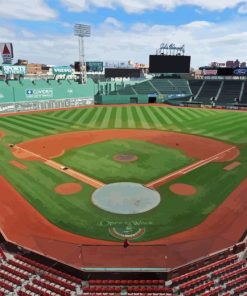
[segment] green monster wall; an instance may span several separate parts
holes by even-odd
[[[58,81],[54,80],[38,80],[34,81],[28,80],[11,80],[7,82],[3,81],[0,81],[0,103],[6,103],[26,101],[35,101],[63,99],[76,98],[93,98],[97,90],[95,83],[89,78],[87,85],[83,85],[73,80],[62,80]]]

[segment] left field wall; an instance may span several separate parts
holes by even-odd
[[[73,80],[59,80],[61,81],[54,80],[38,80],[34,81],[28,80],[9,80],[8,82],[0,81],[0,113],[38,110],[62,108],[66,108],[94,104],[94,96],[97,91],[95,84],[90,78],[87,83],[88,84],[83,85]]]

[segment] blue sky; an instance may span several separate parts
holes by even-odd
[[[24,58],[32,62],[37,62],[60,65],[69,64],[78,59],[77,41],[73,34],[73,24],[78,23],[90,24],[92,28],[92,37],[86,39],[86,60],[119,61],[126,61],[131,60],[137,62],[147,63],[149,54],[154,53],[161,43],[175,43],[179,45],[185,44],[186,54],[192,55],[192,66],[196,67],[207,64],[212,61],[224,62],[229,59],[233,60],[238,58],[242,61],[246,61],[247,25],[246,15],[247,11],[247,0],[206,0],[82,0],[0,0],[0,42],[13,42],[15,58]]]

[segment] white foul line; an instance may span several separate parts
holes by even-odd
[[[40,155],[26,149],[18,146],[14,146],[14,147],[34,156],[38,158],[43,160],[47,165],[62,172],[75,178],[79,180],[89,184],[97,188],[99,188],[105,185],[105,184],[95,179],[89,177],[85,175],[74,170],[70,169],[65,170],[61,169],[64,166],[57,162],[45,158]],[[77,178],[76,176],[77,174]]]
[[[235,148],[235,146],[233,146],[229,148],[206,159],[202,160],[199,161],[188,166],[184,168],[167,175],[149,183],[144,186],[148,187],[152,187],[161,182],[164,182],[172,177],[177,175],[177,176],[189,173],[189,172],[194,170],[207,164],[211,162],[216,159],[220,158],[221,155],[228,152]]]

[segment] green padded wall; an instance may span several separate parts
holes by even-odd
[[[93,98],[97,91],[97,87],[91,78],[89,79],[86,85],[82,85],[75,81],[70,81],[62,80],[58,81],[54,80],[37,80],[33,81],[25,79],[20,81],[16,80],[9,80],[7,84],[4,81],[0,81],[0,103],[14,102],[29,101],[54,100],[58,99],[81,98]]]

